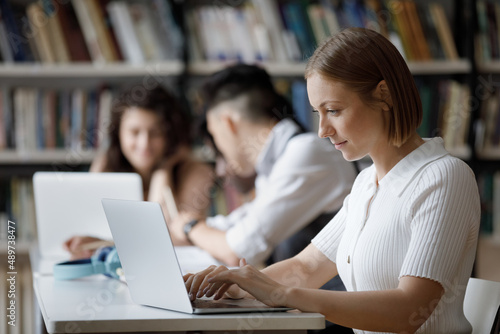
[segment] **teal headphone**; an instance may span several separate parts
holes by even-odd
[[[98,274],[103,274],[112,278],[119,279],[122,274],[121,264],[115,247],[111,247],[102,247],[95,252],[90,259],[85,259],[72,261],[62,262],[54,265],[53,272],[54,278],[57,280],[68,280]]]

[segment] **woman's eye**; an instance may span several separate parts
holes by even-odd
[[[337,114],[338,111],[336,110],[331,109],[327,109],[327,113],[333,114],[333,115]]]

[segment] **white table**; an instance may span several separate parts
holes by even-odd
[[[50,261],[38,260],[35,252],[32,256],[32,263],[34,267],[33,279],[34,289],[48,333],[103,333],[146,332],[183,333],[187,332],[220,333],[228,334],[233,333],[306,333],[306,329],[322,329],[325,325],[325,319],[321,314],[311,313],[303,313],[296,311],[269,313],[256,313],[213,315],[192,315],[139,305],[134,303],[131,299],[128,288],[123,282],[98,275],[70,281],[55,281],[52,275]],[[207,264],[189,260],[194,254],[197,259],[203,258],[193,250],[186,249],[178,251],[179,262],[184,271],[198,270]]]
[[[323,329],[326,321],[322,315],[313,313],[303,313],[296,311],[272,313],[227,314],[223,315],[192,315],[134,304],[131,300],[127,286],[122,282],[99,276],[90,277],[71,281],[55,281],[53,277],[48,275],[34,275],[34,288],[47,329],[48,333],[105,333],[128,332],[179,332],[194,331],[230,333],[247,333],[255,331],[259,333],[305,333],[307,329]]]

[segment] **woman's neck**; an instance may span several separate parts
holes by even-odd
[[[376,152],[370,154],[376,169],[377,179],[377,183],[400,161],[409,154],[424,143],[424,140],[415,132],[401,147],[397,147],[388,143],[385,147],[378,147]]]

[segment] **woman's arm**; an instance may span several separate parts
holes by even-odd
[[[214,287],[218,285],[223,289],[232,284],[236,284],[259,300],[271,306],[286,306],[296,308],[303,311],[321,313],[330,321],[348,327],[373,331],[404,333],[414,333],[428,318],[439,302],[445,290],[438,282],[423,278],[405,276],[401,278],[398,287],[391,290],[351,292],[322,290],[299,287],[290,287],[278,283],[249,265],[242,268],[220,272],[207,280]],[[216,294],[216,298],[221,298],[220,291]]]
[[[95,172],[99,173],[100,172],[104,172],[104,168],[106,163],[106,158],[105,154],[98,154],[93,160],[89,170],[89,172]]]
[[[309,244],[305,249],[295,256],[291,258],[274,264],[262,270],[262,272],[275,281],[281,284],[292,287],[315,288],[319,288],[332,278],[338,274],[336,264],[329,259],[312,244]]]
[[[330,279],[337,275],[336,265],[320,252],[314,245],[311,244],[300,253],[294,257],[274,264],[262,270],[263,273],[273,280],[280,284],[291,287],[319,288]],[[242,295],[235,286],[221,284],[211,284],[207,281],[221,272],[229,270],[223,266],[211,266],[205,270],[193,275],[188,275],[185,277],[187,290],[191,295],[201,297],[205,292],[209,298],[216,293],[216,298],[221,298],[227,290],[231,287],[231,292],[230,297]],[[242,260],[245,266],[246,261]],[[242,266],[241,260],[239,265]]]

